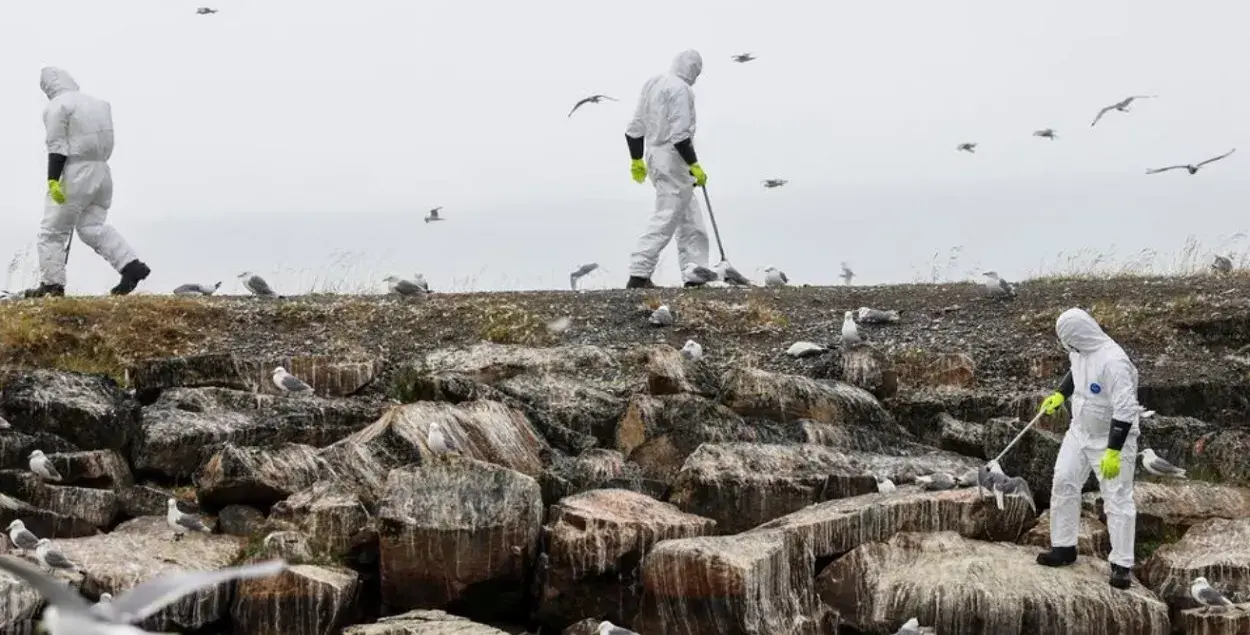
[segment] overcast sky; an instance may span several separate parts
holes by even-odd
[[[592,286],[619,286],[626,280],[628,256],[653,207],[653,188],[630,181],[623,132],[641,84],[686,47],[701,51],[705,68],[695,87],[699,124],[696,142],[730,260],[749,275],[772,263],[799,283],[834,283],[839,260],[849,261],[865,284],[928,278],[934,253],[962,247],[959,263],[943,274],[958,280],[987,267],[1018,280],[1082,250],[1111,251],[1124,260],[1145,249],[1160,250],[1160,267],[1191,233],[1213,250],[1250,226],[1249,40],[1250,4],[1229,0],[1180,4],[1158,0],[1064,0],[1032,6],[983,0],[903,0],[851,3],[746,0],[485,2],[469,0],[213,1],[220,14],[196,16],[196,0],[26,0],[5,8],[0,37],[0,258],[32,246],[42,211],[45,163],[38,70],[45,64],[66,67],[86,92],[111,101],[116,125],[114,222],[154,270],[141,290],[163,292],[182,282],[229,280],[249,268],[267,277],[280,293],[305,291],[314,284],[357,289],[391,273],[424,272],[437,289],[563,288],[568,271],[589,260],[604,266]],[[76,243],[70,263],[70,293],[103,293],[116,277],[103,261]],[[1201,160],[1240,146],[1239,153],[1192,176],[1180,171],[1146,177],[1145,168]],[[1159,94],[1092,127],[1088,124],[1100,108],[1131,94]],[[622,99],[585,107],[566,119],[571,104],[593,92]],[[676,283],[675,253],[670,245],[655,281]],[[423,212],[441,204],[448,222],[424,224]],[[1030,135],[1044,126],[1059,131],[1054,143]],[[760,59],[736,65],[728,57],[747,50]],[[764,178],[789,178],[786,187],[764,190]],[[954,151],[964,141],[978,142],[976,156]]]

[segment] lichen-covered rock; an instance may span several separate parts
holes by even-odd
[[[1137,482],[1134,486],[1134,499],[1137,511],[1136,531],[1139,541],[1174,542],[1192,526],[1213,518],[1234,519],[1250,517],[1250,489],[1198,481],[1168,481],[1164,482]],[[1096,491],[1083,495],[1082,505],[1087,513],[1098,513],[1101,508],[1101,502]]]
[[[1194,471],[1205,471],[1210,473],[1212,477],[1223,480],[1237,482],[1250,482],[1250,431],[1240,428],[1228,428],[1210,432],[1198,438],[1194,443],[1188,456],[1177,449],[1173,454],[1166,454],[1157,450],[1162,457],[1176,465]]]
[[[899,386],[898,375],[891,357],[870,344],[860,344],[843,351],[840,360],[842,365],[841,380],[869,392],[879,399],[886,399],[896,395]]]
[[[550,374],[523,374],[494,383],[495,388],[522,403],[534,426],[545,434],[548,429],[565,429],[585,437],[593,438],[600,446],[611,447],[615,441],[615,427],[625,410],[626,403],[623,398],[581,381]],[[561,448],[567,451],[579,451],[586,448]]]
[[[297,527],[308,537],[309,546],[314,552],[336,557],[348,552],[355,536],[369,525],[369,512],[359,497],[338,483],[331,481],[320,481],[274,505],[269,519],[288,522]]]
[[[940,413],[937,422],[940,429],[940,448],[968,456],[985,458],[985,429],[983,425],[959,420],[946,413]]]
[[[38,507],[27,501],[6,496],[0,507],[0,529],[6,527],[15,520],[22,520],[26,527],[37,536],[50,539],[89,536],[97,534],[99,530],[96,525],[80,517],[67,515],[54,511]],[[9,484],[0,482],[0,493],[14,493]]]
[[[82,538],[57,540],[56,547],[84,570],[83,590],[90,594],[108,592],[116,596],[128,589],[149,579],[185,570],[214,570],[235,564],[243,554],[243,542],[231,536],[190,533],[181,541],[172,540],[172,532],[163,517],[145,517],[124,522],[108,534]],[[140,624],[146,630],[160,632],[175,630],[198,630],[227,616],[235,583],[226,583],[185,595]]]
[[[641,563],[647,552],[661,540],[704,536],[715,525],[714,521],[681,512],[676,507],[637,493],[616,489],[601,489],[566,498],[551,508],[545,533],[547,565],[540,592],[538,619],[555,628],[562,628],[588,613],[621,624],[630,624],[635,614],[640,596]]]
[[[174,496],[172,490],[148,483],[144,484],[136,484],[117,491],[119,505],[122,515],[129,518],[136,518],[142,516],[163,516],[167,510],[167,499]]]
[[[239,504],[268,507],[298,491],[311,486],[327,469],[325,462],[317,455],[317,449],[306,445],[288,443],[272,447],[240,447],[228,442],[202,466],[196,477],[198,499],[202,504],[212,507]]]
[[[821,501],[860,495],[877,491],[877,482],[872,473],[891,478],[897,483],[909,482],[919,475],[940,471],[958,475],[977,465],[974,460],[948,453],[936,452],[923,456],[895,457],[859,452],[841,452],[824,446],[729,443],[701,445],[686,461],[670,489],[668,500],[687,512],[716,520],[718,533],[738,533]]]
[[[964,539],[952,531],[932,534],[903,533],[883,542],[866,543],[828,566],[816,579],[820,599],[839,612],[845,623],[861,632],[894,632],[911,615],[939,633],[978,635],[1061,633],[1073,635],[1167,635],[1170,631],[1167,607],[1139,583],[1124,591],[1108,585],[1109,567],[1104,561],[1083,558],[1073,565],[1061,568],[1040,567],[1035,563],[1036,550],[1029,547]]]
[[[302,532],[293,530],[277,530],[264,533],[261,544],[261,551],[265,558],[280,558],[292,564],[301,564],[306,563],[313,559],[312,551],[309,545],[307,537]],[[261,533],[266,531],[262,528]],[[270,526],[276,526],[276,523]]]
[[[231,611],[235,631],[252,635],[330,635],[346,624],[353,615],[354,603],[357,591],[358,574],[348,569],[307,565],[294,565],[277,576],[239,581]]]
[[[18,432],[12,429],[0,430],[0,469],[27,469],[31,452],[38,449],[49,455],[56,453],[72,452],[78,450],[74,445],[58,436],[50,433],[40,431],[32,433]]]
[[[10,378],[0,392],[0,410],[5,411],[14,431],[30,433],[45,432],[61,437],[81,450],[112,449],[126,454],[139,432],[139,405],[124,394],[114,380],[106,376],[45,370],[37,370]]]
[[[576,457],[555,457],[551,465],[537,479],[541,487],[544,505],[552,505],[566,497],[597,489],[624,489],[642,493],[657,499],[663,497],[667,487],[666,483],[645,477],[642,471],[636,463],[626,461],[619,452],[597,448],[588,450]]]
[[[603,349],[595,346],[574,345],[544,348],[535,348],[484,342],[467,348],[441,349],[427,355],[420,366],[428,372],[452,372],[466,375],[484,383],[491,384],[503,378],[524,373],[541,374],[564,374],[577,375],[587,371],[617,368],[619,364],[615,357]]]
[[[58,485],[75,485],[85,487],[116,489],[128,487],[133,483],[133,477],[128,464],[124,458],[113,450],[98,450],[73,452],[50,453],[44,450],[62,477]]]
[[[313,387],[315,395],[331,397],[342,397],[356,393],[373,379],[379,367],[377,360],[354,361],[318,356],[267,359],[243,358],[230,353],[215,353],[202,355],[142,360],[129,369],[130,380],[138,392],[174,388],[220,387],[253,392],[258,391],[274,394],[279,394],[271,379],[273,368],[280,365]]]
[[[346,400],[326,400],[318,398],[296,398],[254,394],[219,388],[178,389],[164,390],[157,402],[143,410],[142,432],[130,457],[136,471],[151,471],[173,478],[190,478],[200,466],[226,443],[244,446],[297,443],[321,447],[342,439],[377,419],[379,407]]]
[[[1105,559],[1110,552],[1110,540],[1108,531],[1105,524],[1094,514],[1084,510],[1080,516],[1077,547],[1078,554],[1101,559]],[[1025,533],[1019,540],[1019,544],[1037,547],[1043,550],[1048,549],[1052,546],[1050,538],[1050,513],[1047,509],[1038,517],[1034,526]]]
[[[656,398],[645,395],[636,395],[629,403],[628,408],[616,427],[616,448],[641,468],[644,476],[666,483],[671,482],[685,461],[701,444],[740,441],[760,441],[761,431],[750,425],[739,415],[721,404],[694,395],[683,394]]]
[[[862,425],[886,429],[898,429],[892,417],[870,393],[862,389],[841,382],[824,382],[800,376],[777,374],[751,368],[739,368],[730,371],[723,380],[722,403],[741,415],[747,417],[757,417],[782,422],[805,419],[829,423]]]
[[[240,504],[231,504],[222,508],[217,516],[217,525],[221,533],[242,537],[251,537],[265,522],[265,516],[256,508]]]
[[[896,533],[952,531],[969,538],[994,541],[1011,541],[1017,539],[1034,518],[1033,508],[1020,496],[1004,497],[1004,510],[998,511],[992,499],[982,499],[975,488],[940,491],[924,491],[917,486],[905,485],[890,493],[873,493],[814,504],[755,528],[750,533],[773,531],[791,532],[799,535],[812,550],[817,558],[833,557],[847,552],[867,542],[887,540]]]
[[[977,366],[974,360],[967,354],[934,352],[910,347],[894,355],[894,360],[900,384],[930,388],[962,388],[971,386],[975,383]]]
[[[119,511],[118,497],[114,491],[45,483],[32,473],[5,470],[0,472],[0,491],[12,494],[38,508],[46,510],[58,516],[81,520],[97,528],[105,528],[111,525]]]
[[[810,635],[818,632],[812,577],[814,559],[796,536],[782,532],[762,532],[719,537],[699,537],[664,541],[653,547],[643,563],[644,595],[640,611],[632,626],[633,630],[650,635]]]
[[[793,428],[788,431],[787,440],[799,443],[829,446],[838,450],[868,452],[893,456],[911,456],[930,453],[934,447],[919,443],[913,438],[900,432],[879,430],[852,425],[832,424],[806,420],[798,420]]]
[[[446,607],[454,603],[477,606],[480,612],[517,611],[526,585],[526,564],[534,559],[542,516],[541,492],[537,482],[525,474],[486,462],[451,457],[420,467],[395,469],[388,477],[386,491],[377,515],[381,560],[381,591],[384,604],[394,610]]]
[[[403,403],[410,403],[418,401],[443,401],[454,404],[480,399],[498,401],[506,403],[511,399],[496,389],[466,376],[450,372],[430,374],[409,371],[398,375],[391,380],[390,394]]]
[[[472,621],[467,618],[450,614],[440,610],[416,610],[405,613],[383,618],[372,624],[351,626],[343,631],[343,635],[509,635],[504,631]]]
[[[36,623],[40,616],[45,604],[40,594],[24,582],[0,570],[0,633],[7,635],[35,635]]]
[[[678,349],[666,344],[652,346],[640,351],[645,360],[648,393],[653,396],[672,395],[687,393],[693,393],[711,397],[717,392],[719,380],[706,364],[694,364],[684,358]]]
[[[1142,583],[1150,588],[1170,606],[1175,623],[1182,622],[1180,611],[1200,606],[1190,595],[1191,582],[1199,576],[1206,577],[1210,583],[1234,603],[1250,601],[1250,517],[1235,520],[1211,519],[1191,527],[1179,542],[1162,545],[1154,552],[1141,571]]]

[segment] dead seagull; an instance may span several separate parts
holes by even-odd
[[[767,179],[762,182],[765,187],[770,189],[780,187],[785,185],[789,182],[784,179]]]
[[[975,153],[975,148],[977,147],[977,143],[972,142],[960,143],[956,148],[957,151],[962,151],[970,153]]]
[[[10,523],[6,529],[10,541],[16,548],[25,552],[33,551],[38,546],[39,538],[26,528],[22,520],[15,520]]]
[[[1129,112],[1128,107],[1132,102],[1138,99],[1154,98],[1157,95],[1140,95],[1128,97],[1116,103],[1101,109],[1091,124],[1091,128],[1108,112],[1114,110],[1125,113]]]
[[[1191,586],[1191,597],[1199,603],[1205,608],[1204,613],[1209,612],[1210,608],[1215,607],[1225,607],[1232,606],[1232,602],[1212,587],[1210,585],[1206,578],[1202,576],[1195,578]]]
[[[764,269],[765,279],[765,285],[770,287],[775,286],[783,286],[788,284],[788,279],[785,273],[774,266],[769,266]]]
[[[1164,476],[1182,479],[1187,479],[1186,470],[1175,466],[1157,455],[1152,449],[1146,448],[1140,453],[1142,465],[1148,473],[1158,476]]]
[[[441,221],[446,220],[439,216],[440,210],[444,208],[441,206],[429,210],[428,215],[424,218],[424,222],[427,223]]]
[[[313,388],[297,377],[291,374],[281,366],[277,366],[272,373],[272,380],[275,386],[282,392],[286,394],[307,395],[313,395]]]
[[[616,625],[609,621],[605,621],[600,622],[598,629],[598,635],[640,635],[639,633]]]
[[[616,99],[602,94],[597,94],[584,98],[577,102],[567,116],[570,117],[583,105],[589,103],[598,104],[603,100],[620,101]]]
[[[926,491],[934,491],[947,490],[956,488],[956,480],[952,475],[944,473],[936,473],[931,475],[916,477],[915,483],[922,486]]]
[[[51,539],[43,538],[38,541],[36,548],[36,558],[41,565],[50,570],[62,570],[75,573],[80,570],[78,566],[70,560],[63,554],[52,548]]]
[[[389,275],[382,280],[388,283],[388,289],[390,293],[408,297],[424,297],[428,292],[427,288],[420,285],[413,281],[402,279],[394,275]]]
[[[184,513],[179,509],[175,498],[171,497],[167,499],[167,512],[166,517],[167,523],[175,532],[175,540],[181,540],[186,531],[195,531],[210,534],[211,530],[198,516],[191,514]]]
[[[985,291],[992,297],[1009,298],[1014,298],[1016,294],[1013,286],[1006,281],[1000,278],[998,274],[994,271],[987,271],[981,274],[987,278],[984,284]]]
[[[852,312],[848,310],[844,314],[844,318],[841,329],[841,338],[844,347],[849,347],[860,343],[864,340],[859,333]]]
[[[687,341],[680,351],[681,355],[686,359],[695,362],[702,360],[703,356],[703,347],[693,340],[687,340]]]
[[[739,272],[727,261],[722,261],[712,268],[718,275],[721,280],[731,285],[742,286],[751,286],[751,282]]]
[[[896,310],[880,310],[867,307],[860,307],[856,313],[856,320],[858,323],[877,324],[896,323],[900,320],[900,313]]]
[[[731,58],[734,62],[741,63],[745,63],[757,59],[753,54],[748,52],[748,53],[739,54],[731,56]]]
[[[719,274],[707,267],[692,263],[688,263],[683,270],[683,280],[686,286],[701,286],[719,280]]]
[[[1194,175],[1204,166],[1210,163],[1226,158],[1235,152],[1235,147],[1226,153],[1196,164],[1175,165],[1162,168],[1152,169],[1145,170],[1147,174],[1155,174],[1176,169],[1186,169],[1190,175]]]
[[[841,268],[841,272],[840,276],[843,280],[845,285],[850,285],[855,274],[851,269],[846,262],[840,263]]]
[[[245,271],[238,276],[247,290],[252,294],[259,297],[277,297],[277,295],[263,278],[249,271]]]
[[[50,459],[48,459],[42,450],[34,449],[29,456],[29,465],[30,471],[39,476],[42,480],[56,482],[61,481],[62,477]]]
[[[211,286],[201,285],[197,283],[190,283],[181,285],[175,288],[172,293],[177,296],[211,296],[217,291],[223,282],[219,281]]]
[[[809,357],[818,355],[828,351],[827,347],[808,341],[798,341],[793,344],[787,349],[786,354],[792,357],[799,358]]]
[[[1232,272],[1233,264],[1231,258],[1219,255],[1215,255],[1211,267],[1216,273],[1225,274]]]
[[[218,10],[206,7],[199,7],[196,11],[197,14],[202,15],[214,14],[218,12]]]
[[[1042,138],[1046,138],[1053,141],[1057,138],[1057,136],[1054,130],[1049,128],[1046,128],[1033,132],[1033,136],[1041,137]]]
[[[572,290],[576,291],[579,280],[599,268],[598,264],[592,262],[581,266],[570,274],[570,285]]]
[[[671,311],[667,305],[661,305],[653,310],[649,318],[650,324],[657,326],[668,326],[674,324],[674,317]]]

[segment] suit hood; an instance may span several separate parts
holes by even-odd
[[[702,70],[702,59],[700,53],[693,49],[689,49],[677,55],[672,64],[671,71],[689,85],[694,85]]]
[[[50,101],[63,93],[79,91],[79,86],[68,72],[63,69],[55,67],[44,67],[41,71],[40,82],[40,86]]]
[[[1067,349],[1082,353],[1089,353],[1113,341],[1101,328],[1092,316],[1078,308],[1072,308],[1062,313],[1056,321],[1056,333],[1061,342]]]

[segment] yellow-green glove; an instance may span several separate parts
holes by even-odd
[[[695,179],[695,184],[699,186],[705,186],[707,181],[707,174],[698,163],[690,164],[690,173]]]
[[[66,198],[59,180],[48,180],[48,195],[58,204],[64,204],[66,199]]]
[[[640,184],[645,181],[647,174],[647,169],[643,159],[632,159],[630,165],[631,175],[634,181]]]
[[[1104,480],[1115,479],[1120,473],[1120,460],[1121,452],[1116,450],[1106,449],[1102,457],[1099,467]]]
[[[1062,393],[1056,392],[1045,398],[1040,407],[1041,412],[1047,415],[1053,414],[1058,408],[1062,406],[1065,401],[1065,397]]]

